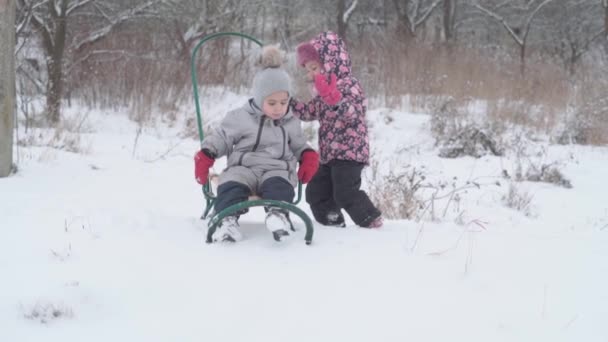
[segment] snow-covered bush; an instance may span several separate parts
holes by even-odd
[[[58,125],[53,128],[28,128],[25,133],[17,137],[17,144],[20,146],[44,146],[75,153],[88,154],[91,149],[91,142],[82,134],[94,132],[88,123],[88,112],[85,113],[64,118]]]
[[[522,212],[525,216],[532,216],[531,206],[532,200],[532,196],[526,191],[520,189],[517,184],[512,182],[509,186],[508,192],[502,197],[502,203],[509,208]]]
[[[586,145],[603,145],[608,144],[608,97],[604,96],[586,101],[582,107],[576,110],[572,116],[567,121],[556,139],[557,143],[564,144],[568,144],[572,143]]]
[[[29,320],[35,321],[43,324],[47,324],[53,321],[60,319],[69,319],[74,317],[73,310],[69,307],[61,303],[58,304],[49,302],[38,302],[30,307],[22,307],[23,313],[23,317]]]
[[[567,188],[572,188],[572,184],[563,174],[558,167],[559,166],[555,163],[550,164],[543,164],[539,167],[535,167],[532,163],[525,174],[525,180],[535,182],[543,182],[553,184]]]
[[[377,160],[372,160],[371,164],[372,176],[370,180],[369,192],[370,198],[387,219],[410,219],[416,216],[416,214],[422,207],[422,203],[417,192],[419,191],[425,178],[422,170],[411,167],[406,168],[405,171],[390,171],[386,174],[380,175],[379,171],[380,165]]]
[[[572,188],[572,183],[563,173],[560,168],[564,165],[562,161],[547,161],[547,146],[540,146],[523,135],[515,135],[508,144],[510,149],[515,157],[513,173],[503,169],[503,177],[515,181],[545,182],[566,188]]]
[[[459,108],[453,99],[449,98],[437,110],[433,111],[431,118],[431,132],[436,141],[436,146],[440,146],[439,156],[445,158],[456,158],[464,156],[471,156],[478,158],[489,153],[499,156],[503,155],[503,149],[500,145],[496,136],[498,136],[489,124],[483,127],[476,123],[474,119]]]

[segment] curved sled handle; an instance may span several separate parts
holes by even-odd
[[[236,36],[251,40],[260,46],[264,45],[260,41],[253,37],[242,33],[234,32],[220,32],[203,37],[199,43],[195,47],[191,56],[191,74],[197,118],[197,126],[201,148],[203,143],[204,135],[202,127],[202,117],[199,99],[198,85],[196,67],[196,56],[198,51],[205,42],[217,38],[225,36]],[[215,198],[212,192],[208,181],[203,187],[203,192],[207,201],[207,207],[210,208]],[[206,209],[205,217],[208,212]]]
[[[200,143],[202,147],[202,142],[204,137],[202,127],[202,117],[199,99],[198,84],[197,80],[196,63],[196,56],[198,51],[204,43],[210,40],[221,37],[226,36],[236,36],[250,40],[262,47],[263,43],[251,36],[242,33],[234,32],[221,32],[206,36],[196,45],[192,53],[191,60],[191,75],[193,87],[194,95],[194,99],[196,108],[197,116],[197,123]]]

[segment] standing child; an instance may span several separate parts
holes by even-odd
[[[307,143],[301,128],[301,122],[289,112],[290,86],[290,79],[287,73],[281,68],[282,52],[275,47],[270,46],[263,49],[261,61],[263,69],[256,74],[253,81],[253,97],[242,107],[228,113],[216,130],[203,141],[202,149],[195,155],[195,176],[198,183],[205,184],[208,180],[209,170],[216,158],[227,155],[227,168],[220,176],[214,208],[216,212],[248,199],[249,195],[256,194],[263,199],[268,199],[292,202],[294,197],[294,188],[299,180],[306,184],[318,169],[319,156]],[[279,208],[267,208],[266,227],[272,232],[275,239],[280,241],[282,237],[288,235],[289,220],[285,211]],[[238,215],[225,217],[212,237],[214,241],[228,241],[233,242],[243,239],[239,230]],[[296,173],[297,161],[300,161],[300,166]]]
[[[380,211],[374,206],[365,192],[360,190],[362,169],[369,163],[369,147],[368,130],[365,117],[367,102],[359,81],[351,74],[351,60],[342,39],[332,32],[323,32],[311,41],[300,44],[297,48],[297,63],[307,71],[307,81],[314,82],[315,97],[307,103],[300,102],[292,98],[290,105],[294,114],[304,121],[320,120],[319,144],[321,167],[306,188],[306,198],[317,221],[323,225],[345,226],[341,209],[345,210],[357,225],[368,228],[380,228],[383,223]]]

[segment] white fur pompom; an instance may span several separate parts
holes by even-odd
[[[259,62],[259,65],[263,68],[276,68],[280,67],[283,63],[285,54],[281,51],[277,45],[268,45],[263,47]]]

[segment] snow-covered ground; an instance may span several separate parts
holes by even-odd
[[[90,112],[78,143],[86,153],[72,153],[42,145],[19,148],[19,173],[0,180],[0,341],[104,341],[526,341],[608,341],[608,186],[604,179],[608,168],[608,148],[551,145],[542,158],[561,161],[563,173],[573,182],[572,190],[545,183],[517,183],[532,199],[530,215],[505,207],[500,199],[508,192],[508,181],[500,177],[503,169],[513,172],[514,162],[508,157],[439,159],[429,132],[429,116],[381,109],[371,111],[372,143],[383,170],[423,166],[429,182],[444,182],[461,186],[472,180],[484,184],[461,192],[458,203],[438,202],[437,220],[389,220],[381,230],[358,229],[351,224],[345,229],[316,226],[313,246],[304,245],[302,228],[293,239],[278,245],[263,226],[263,210],[255,209],[241,219],[245,240],[235,245],[205,245],[205,222],[198,219],[204,206],[200,188],[194,181],[192,156],[199,141],[180,137],[180,126],[145,128],[136,140],[137,125],[123,115]],[[236,96],[214,109],[241,104]],[[306,203],[299,206],[309,213]]]

